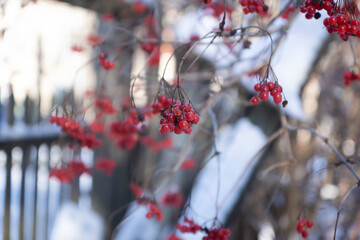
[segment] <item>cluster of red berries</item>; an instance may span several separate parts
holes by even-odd
[[[150,201],[140,202],[139,201],[137,202],[146,205],[148,205],[149,211],[146,215],[146,218],[150,219],[154,217],[155,215],[156,219],[156,220],[161,221],[163,220],[162,210],[153,203],[149,202]]]
[[[120,120],[112,122],[110,125],[110,129],[109,136],[114,142],[116,146],[123,150],[129,149],[133,149],[135,146],[139,137],[139,133],[140,129],[139,126],[140,120],[137,111],[133,108],[127,118],[123,121]]]
[[[176,101],[176,103],[172,104],[170,99],[168,99],[166,95],[158,95],[158,103],[152,103],[152,112],[156,113],[160,111],[162,117],[160,120],[160,133],[164,134],[168,132],[173,132],[176,134],[180,134],[184,132],[189,135],[192,131],[192,125],[198,123],[200,119],[190,104],[183,102]]]
[[[318,1],[310,0],[306,0],[300,9],[300,12],[305,13],[305,17],[308,19],[314,18],[318,19],[321,15],[318,11],[322,10],[326,10],[329,17],[324,19],[323,23],[329,33],[338,33],[339,37],[345,40],[352,36],[360,37],[360,22],[355,17],[360,14],[355,2],[349,3],[351,4],[346,3],[341,6],[337,6],[333,0],[316,0]]]
[[[164,220],[163,219],[162,210],[154,203],[151,201],[150,201],[144,197],[144,190],[136,184],[134,183],[130,183],[130,189],[134,195],[137,199],[137,203],[140,205],[143,205],[148,207],[149,208],[149,212],[146,214],[146,218],[150,219],[154,217],[155,216],[158,221]]]
[[[71,182],[75,177],[79,177],[84,173],[91,174],[90,170],[84,163],[84,162],[79,159],[72,159],[67,165],[60,168],[56,168],[51,170],[49,174],[50,177],[54,177],[58,179],[61,183],[71,183]],[[117,165],[115,161],[108,159],[101,159],[95,163],[94,169],[105,172],[106,174],[110,176],[111,175],[113,170]]]
[[[294,11],[295,13],[296,5],[294,4],[290,4],[292,5],[289,5],[286,9],[281,15],[280,17],[284,19],[289,19],[292,14],[293,16]]]
[[[269,82],[258,83],[254,85],[254,90],[257,92],[259,92],[258,97],[255,96],[251,98],[251,102],[253,105],[257,105],[259,102],[259,98],[263,101],[267,101],[270,94],[273,98],[273,100],[275,104],[280,104],[282,101],[282,87],[277,83],[273,83],[275,82],[267,81]]]
[[[167,137],[160,141],[156,141],[156,140],[148,136],[141,137],[140,144],[148,146],[151,148],[152,152],[157,153],[164,149],[169,149],[173,148],[173,142],[171,137]]]
[[[109,61],[107,60],[105,55],[104,53],[100,53],[99,56],[99,64],[106,70],[110,70],[114,68],[115,67],[115,63],[113,61]]]
[[[336,32],[339,36],[341,39],[346,40],[351,36],[355,36],[360,38],[360,21],[356,19],[352,19],[348,18],[344,14],[340,14],[336,16],[332,16],[324,19],[323,23],[327,30],[330,34]]]
[[[147,6],[140,0],[136,0],[132,5],[132,9],[135,13],[140,14],[142,14],[146,12],[147,10]]]
[[[169,191],[162,196],[161,200],[161,204],[165,205],[166,206],[177,208],[179,208],[183,206],[185,199],[183,193],[179,191]]]
[[[245,14],[252,13],[256,13],[262,16],[264,16],[266,15],[269,8],[264,2],[263,0],[239,0],[240,3],[243,8],[244,15]]]
[[[80,123],[71,118],[64,116],[58,117],[60,116],[52,116],[49,120],[50,123],[54,123],[59,126],[60,126],[62,131],[67,134],[74,140],[78,141],[80,145],[80,146],[85,147],[92,149],[101,145],[103,141],[96,139],[96,138],[94,134],[88,133],[87,135],[84,130]]]
[[[203,237],[203,240],[227,240],[231,233],[229,229],[217,228],[216,229],[212,229],[207,231],[205,230],[207,234],[207,236]]]
[[[319,11],[324,9],[325,10],[328,12],[328,15],[331,15],[335,6],[335,5],[332,0],[315,1],[311,0],[306,0],[301,7],[300,10],[301,13],[305,13],[305,18],[307,19],[311,19],[314,17],[315,19],[319,19],[321,16],[320,12]]]
[[[182,224],[178,224],[177,223],[176,228],[181,231],[179,232],[186,233],[194,233],[194,234],[199,231],[202,231],[202,227],[194,222],[194,221],[187,218],[184,219],[185,224],[181,225]]]
[[[313,222],[309,220],[303,219],[302,219],[298,221],[297,225],[296,230],[303,238],[307,238],[308,236],[308,232],[305,230],[303,229],[306,227],[310,229],[313,227]]]
[[[114,114],[116,113],[116,109],[114,108],[110,99],[108,98],[103,98],[101,99],[95,99],[94,101],[94,105],[97,109],[98,111],[97,116],[100,117],[104,114]]]
[[[117,167],[117,163],[113,160],[105,158],[100,158],[102,159],[97,160],[94,166],[94,169],[101,171],[103,171],[106,175],[111,176],[113,175],[113,172],[116,167]]]
[[[229,229],[217,228],[210,229],[210,230],[206,228],[203,228],[199,225],[194,223],[194,221],[187,218],[184,219],[185,224],[182,225],[177,223],[176,228],[181,231],[179,232],[186,233],[192,233],[194,234],[199,231],[202,231],[206,233],[206,236],[203,237],[202,240],[227,240],[231,233]]]
[[[360,73],[357,74],[353,73],[355,72],[345,71],[343,76],[345,81],[345,85],[350,85],[352,82],[360,80]]]
[[[64,167],[60,168],[52,169],[49,174],[50,179],[52,177],[57,178],[60,182],[61,183],[71,183],[74,177],[74,175],[72,171],[67,167]]]

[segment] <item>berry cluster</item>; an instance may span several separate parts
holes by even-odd
[[[173,233],[166,239],[169,240],[183,240],[177,236],[175,236],[177,235]]]
[[[244,15],[245,14],[252,13],[256,13],[262,16],[264,16],[266,15],[269,8],[264,2],[263,0],[239,0],[240,3],[243,8]]]
[[[105,55],[104,53],[100,53],[99,56],[99,64],[106,70],[110,70],[114,68],[115,67],[115,63],[113,61],[109,61],[107,60]]]
[[[298,221],[297,225],[296,230],[303,238],[307,238],[308,236],[308,232],[305,230],[303,229],[306,227],[310,229],[311,227],[312,229],[313,223],[313,222],[309,220],[303,219],[302,219]]]
[[[336,32],[339,36],[341,38],[344,40],[348,40],[348,37],[353,36],[360,37],[360,21],[356,19],[351,19],[347,18],[345,14],[340,14],[336,16],[332,16],[324,19],[323,23],[329,33],[332,33]]]
[[[149,212],[146,214],[146,218],[150,219],[154,217],[155,216],[158,221],[162,221],[163,219],[162,210],[153,203],[152,203],[148,201],[142,202],[144,201],[138,201],[139,205],[141,202],[141,204],[148,205],[149,209]]]
[[[64,167],[60,168],[52,169],[49,174],[50,179],[52,177],[57,178],[60,182],[61,183],[71,183],[74,177],[74,175],[72,171],[68,168],[66,167]]]
[[[326,10],[328,17],[324,19],[323,23],[329,33],[338,33],[339,37],[345,40],[352,36],[360,37],[360,22],[355,18],[359,15],[359,11],[355,3],[356,2],[342,4],[342,6],[338,6],[333,0],[306,0],[300,9],[300,12],[305,13],[305,17],[308,19],[314,18],[317,19],[322,15],[318,11],[322,10]]]
[[[296,5],[294,4],[290,4],[292,5],[289,5],[286,9],[281,15],[280,17],[287,20],[294,14],[296,7]]]
[[[152,112],[155,113],[161,112],[162,117],[160,120],[160,133],[164,134],[168,132],[173,132],[176,134],[180,134],[184,132],[189,135],[192,131],[192,125],[198,123],[200,119],[190,104],[183,102],[176,101],[176,103],[172,105],[172,100],[168,99],[166,95],[158,95],[158,103],[152,103]]]
[[[154,217],[155,216],[158,221],[162,221],[163,219],[162,210],[153,202],[155,201],[151,201],[146,198],[144,190],[141,187],[134,183],[130,183],[130,185],[129,187],[133,194],[137,199],[137,203],[140,205],[143,205],[148,207],[149,211],[146,215],[146,218],[150,219]]]
[[[179,191],[170,191],[166,193],[165,193],[161,199],[161,203],[166,206],[177,208],[179,208],[183,206],[184,202],[185,199],[183,194]]]
[[[301,7],[300,10],[301,13],[305,13],[305,18],[307,19],[311,19],[314,17],[315,19],[319,19],[321,16],[320,12],[319,11],[324,9],[325,10],[328,12],[328,15],[331,15],[335,6],[335,5],[332,0],[315,1],[311,0],[306,0]]]
[[[229,229],[217,228],[216,229],[212,229],[207,231],[205,230],[207,232],[207,236],[203,237],[203,240],[227,240],[231,233]]]
[[[145,51],[147,53],[148,57],[147,64],[150,66],[158,66],[160,58],[160,46],[158,45],[157,30],[157,20],[150,14],[145,17],[144,22],[144,29],[145,35],[144,37],[145,41],[140,45],[141,49]]]
[[[184,225],[178,224],[176,226],[177,229],[181,231],[179,232],[186,233],[194,233],[194,234],[199,231],[202,231],[202,227],[199,225],[194,223],[194,221],[187,218],[184,219],[185,224]]]
[[[343,76],[345,81],[345,85],[350,85],[352,82],[360,80],[360,73],[356,74],[354,72],[346,71],[345,72]]]
[[[80,123],[75,121],[74,119],[69,118],[65,116],[60,117],[58,116],[52,116],[49,120],[50,123],[54,123],[59,126],[60,126],[62,131],[67,134],[74,140],[78,141],[80,145],[80,146],[85,147],[92,149],[101,145],[103,141],[96,139],[95,135],[90,133],[86,134]]]
[[[113,160],[105,158],[100,158],[102,159],[97,160],[94,166],[94,170],[95,169],[99,171],[103,171],[106,175],[111,176],[113,175],[113,172],[116,167],[117,167],[117,163]]]
[[[258,97],[255,96],[251,98],[251,101],[253,105],[257,105],[259,102],[259,98],[263,101],[267,101],[270,94],[273,98],[273,100],[275,104],[280,104],[282,101],[282,87],[277,83],[275,83],[271,81],[266,81],[262,83],[258,83],[254,85],[254,90],[257,92],[259,92]]]
[[[202,231],[206,233],[206,236],[203,237],[202,240],[227,240],[231,233],[229,229],[218,228],[214,228],[209,230],[208,228],[203,228],[199,225],[194,223],[194,221],[190,220],[187,218],[185,218],[184,221],[187,224],[182,225],[177,223],[176,228],[181,231],[179,232],[186,233],[192,233],[194,234],[199,231]]]
[[[58,179],[61,183],[72,183],[70,182],[74,179],[73,178],[81,176],[84,173],[90,174],[90,170],[82,161],[78,159],[74,159],[69,162],[66,166],[59,168],[52,169],[49,174],[49,177],[54,177]]]
[[[139,137],[139,132],[140,130],[138,126],[140,122],[138,114],[136,110],[134,109],[133,108],[127,118],[123,121],[117,120],[119,121],[115,121],[110,124],[110,131],[109,136],[114,142],[116,146],[123,150],[129,149],[133,149],[135,146]]]
[[[141,198],[143,195],[144,194],[144,190],[138,185],[137,184],[132,182],[133,183],[130,183],[129,187],[133,194],[136,198]]]
[[[110,99],[108,98],[103,98],[101,99],[95,99],[94,101],[94,105],[97,109],[98,111],[97,116],[100,117],[104,114],[114,114],[116,113],[116,109],[113,106]]]
[[[167,137],[160,141],[156,141],[156,140],[148,136],[145,136],[141,138],[140,142],[142,145],[146,145],[150,147],[152,151],[152,152],[157,153],[161,151],[163,149],[169,149],[173,148],[173,142],[171,137]]]
[[[132,8],[132,9],[135,13],[140,14],[142,14],[146,12],[147,10],[147,6],[143,3],[142,2],[142,1],[137,0],[133,3]]]

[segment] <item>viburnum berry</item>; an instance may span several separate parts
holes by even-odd
[[[257,105],[259,102],[259,98],[257,97],[253,97],[251,98],[251,102],[253,105]]]
[[[266,16],[269,8],[264,2],[263,0],[240,0],[239,2],[243,9],[244,14],[255,13],[262,16]]]
[[[280,104],[282,101],[282,97],[281,93],[275,93],[273,97],[273,100],[275,104]]]
[[[213,1],[211,0],[204,0],[202,1],[206,4],[209,4]]]
[[[99,64],[106,70],[110,70],[114,68],[115,67],[115,63],[111,61],[109,61],[107,60],[105,55],[104,53],[100,53],[99,56]]]
[[[192,107],[192,105],[183,101],[182,102],[178,101],[174,102],[170,99],[168,99],[166,95],[158,95],[158,102],[152,103],[152,113],[161,113],[162,118],[160,120],[160,133],[164,134],[168,132],[173,132],[176,134],[180,134],[183,132],[189,135],[192,131],[191,127],[193,124],[197,124],[199,121],[199,116],[195,112],[195,111]]]
[[[313,227],[313,222],[309,220],[303,219],[302,219],[298,221],[297,225],[296,230],[303,238],[307,238],[308,236],[308,232],[305,230],[304,229],[305,227],[310,229],[311,228]]]
[[[258,97],[255,96],[251,98],[251,103],[256,106],[259,102],[259,98],[263,101],[267,101],[270,94],[273,98],[273,100],[275,104],[279,104],[283,101],[282,94],[282,88],[276,81],[275,83],[271,81],[265,81],[261,83],[256,83],[254,86],[254,90],[258,92]]]
[[[349,85],[353,82],[355,81],[359,81],[360,79],[360,73],[357,74],[353,73],[355,72],[345,71],[343,77],[344,77],[345,85]]]
[[[254,90],[258,92],[261,91],[262,86],[260,85],[262,84],[258,83],[254,85]]]

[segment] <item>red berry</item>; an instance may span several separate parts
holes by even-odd
[[[163,104],[167,102],[167,100],[168,100],[166,95],[159,95],[158,98],[159,103],[162,103]]]
[[[251,98],[251,102],[253,105],[257,105],[259,102],[259,101],[258,97],[255,97],[255,96]]]
[[[270,91],[273,89],[274,89],[275,85],[273,82],[268,82],[267,85]]]
[[[172,122],[176,121],[175,120],[175,115],[172,113],[168,113],[166,116],[167,121]]]
[[[179,127],[184,130],[185,129],[189,128],[188,127],[188,122],[185,120],[183,120],[179,122]]]
[[[315,14],[316,10],[314,7],[310,6],[307,8],[307,13],[312,15]]]
[[[170,131],[170,127],[168,123],[167,125],[166,123],[162,125],[161,124],[160,133],[162,133],[163,134]]]
[[[303,230],[301,234],[303,238],[307,238],[308,236],[308,232],[304,231]]]
[[[191,128],[189,128],[182,130],[186,133],[184,134],[191,134],[192,130]]]
[[[258,92],[261,91],[262,86],[260,86],[262,85],[258,83],[254,85],[254,90]]]
[[[178,126],[175,126],[174,129],[174,133],[177,134],[181,134],[182,133],[182,129]]]
[[[178,117],[182,115],[182,111],[180,109],[176,108],[172,110],[174,111],[173,112],[176,117]]]
[[[313,14],[307,13],[305,15],[306,20],[307,19],[312,19],[313,18]]]
[[[341,14],[337,16],[336,19],[337,24],[341,25],[344,24],[345,24],[345,16],[342,14]]]
[[[269,93],[267,92],[262,92],[261,94],[260,92],[259,98],[263,101],[267,101],[269,96]]]
[[[269,92],[270,90],[268,86],[263,86],[262,91],[265,92]]]
[[[282,97],[281,93],[276,93],[275,95],[274,93],[273,100],[275,104],[278,104],[282,102]]]
[[[153,217],[153,213],[149,212],[146,214],[146,218],[151,219]]]
[[[195,115],[193,113],[189,112],[186,114],[186,120],[190,122],[194,119]]]
[[[198,115],[195,115],[193,121],[192,119],[192,123],[197,124],[198,123],[200,119]]]
[[[329,23],[332,25],[335,25],[337,22],[337,20],[335,16],[331,16],[329,19]]]
[[[312,221],[308,221],[307,220],[306,225],[308,228],[312,228],[313,226],[313,222]]]

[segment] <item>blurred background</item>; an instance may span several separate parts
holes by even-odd
[[[359,163],[359,113],[360,109],[359,86],[357,82],[345,86],[343,75],[346,69],[358,73],[358,57],[360,53],[358,39],[341,40],[337,35],[329,35],[322,23],[327,13],[322,11],[322,18],[308,20],[297,10],[287,10],[291,5],[299,7],[303,2],[290,0],[264,1],[270,7],[267,16],[245,15],[238,1],[226,1],[225,30],[249,26],[259,26],[271,35],[258,28],[241,29],[236,35],[215,38],[203,37],[217,29],[223,18],[224,2],[214,0],[209,4],[194,0],[168,1],[156,0],[101,0],[51,1],[1,0],[0,5],[0,235],[0,240],[55,240],[142,239],[151,240],[202,239],[204,233],[182,234],[174,227],[185,215],[199,224],[211,228],[216,221],[232,231],[229,239],[303,239],[296,229],[297,222],[304,218],[315,222],[307,239],[333,239],[334,228],[339,205],[348,191],[357,181],[326,143],[332,143],[357,172]],[[104,144],[95,150],[86,148],[72,149],[60,128],[49,123],[49,117],[58,113],[57,108],[70,102],[72,112],[77,112],[87,126],[97,115],[91,108],[91,92],[109,96],[118,113],[105,121],[124,120],[126,113],[121,106],[134,102],[139,109],[146,109],[156,98],[162,77],[170,84],[175,84],[180,63],[184,58],[181,74],[181,85],[201,116],[191,135],[159,134],[159,116],[145,119],[146,130],[138,134],[135,148],[122,150],[104,134],[99,137]],[[288,102],[286,109],[270,101],[254,106],[249,102],[254,93],[253,87],[261,77],[260,69],[272,55],[271,65]],[[112,176],[93,170],[66,184],[49,177],[50,170],[68,162],[78,156],[91,169],[101,157],[116,160],[117,165]],[[360,239],[359,191],[355,189],[344,203],[340,216],[336,239]],[[137,203],[128,186],[133,182],[153,195],[163,212],[164,221],[144,218],[148,210]],[[155,150],[142,142],[143,136],[151,136],[157,143],[165,145],[164,139],[171,142],[169,149]],[[108,71],[99,66],[98,57],[101,52],[115,64],[115,68]],[[287,130],[289,126],[310,126],[326,137],[326,142],[306,130]],[[176,193],[184,199],[180,205],[166,204],[163,199],[169,193]],[[150,53],[143,44],[154,44],[158,47]]]

